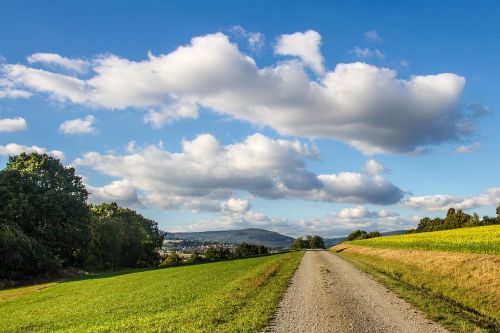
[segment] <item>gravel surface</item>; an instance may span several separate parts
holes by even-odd
[[[424,333],[447,332],[444,328],[425,318],[423,314],[391,292],[366,273],[360,271],[344,260],[326,251],[306,251],[304,256],[278,309],[266,332],[364,332],[420,332]]]

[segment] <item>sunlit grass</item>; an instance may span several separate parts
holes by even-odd
[[[381,248],[391,248],[412,249],[442,251],[462,252],[471,253],[500,254],[500,225],[495,225],[491,226],[487,226],[439,231],[392,236],[387,236],[349,242],[344,243]]]
[[[125,273],[120,275],[110,274],[82,280],[53,284],[42,290],[33,288],[27,292],[22,288],[0,291],[0,332],[48,331],[96,332],[121,331],[204,332],[253,332],[263,328],[272,314],[292,275],[300,260],[302,253],[292,253],[190,266]]]

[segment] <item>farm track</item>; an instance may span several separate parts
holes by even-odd
[[[370,276],[360,271],[342,259],[326,251],[307,251],[304,256],[278,309],[266,332],[335,332],[339,333],[348,332],[416,332],[421,333],[448,332],[443,327],[425,318],[423,314],[412,306],[396,296]]]

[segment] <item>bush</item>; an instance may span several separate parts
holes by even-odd
[[[231,257],[231,252],[229,249],[221,247],[208,247],[210,248],[206,249],[204,255],[207,260],[213,260],[211,261],[228,259]]]
[[[175,253],[166,254],[162,256],[162,260],[159,266],[162,267],[166,267],[175,266],[181,263],[181,259],[179,255],[178,254],[174,252]]]
[[[48,249],[35,239],[28,236],[21,230],[17,227],[4,224],[0,224],[0,279],[13,280],[24,280],[35,277],[55,275],[60,270],[60,265],[51,257]]]

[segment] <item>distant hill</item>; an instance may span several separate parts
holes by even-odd
[[[346,239],[346,237],[338,237],[336,238],[324,238],[325,246],[327,248],[340,243]],[[398,235],[406,233],[407,230],[395,230],[397,231],[382,232],[381,235],[384,236]]]
[[[261,229],[249,228],[249,229],[218,231],[194,232],[189,232],[167,233],[164,239],[178,239],[193,240],[208,241],[222,243],[232,243],[237,244],[243,242],[255,244],[261,244],[267,247],[275,249],[280,249],[289,248],[294,238],[271,231]]]

